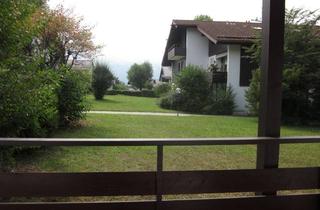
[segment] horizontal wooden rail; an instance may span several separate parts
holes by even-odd
[[[12,174],[8,173],[0,174],[0,197],[17,197],[30,196],[39,197],[62,196],[100,196],[135,195],[156,195],[155,186],[155,172],[131,172],[115,173],[110,173],[28,173]]]
[[[185,138],[181,139],[177,138],[173,139],[127,139],[104,139],[66,138],[62,139],[56,138],[0,138],[0,146],[162,146],[190,146],[213,145],[253,145],[273,143],[276,141],[280,144],[287,144],[310,143],[320,143],[320,136],[310,137],[286,137],[278,138],[258,137],[230,138]]]
[[[36,197],[75,196],[114,196],[137,195],[164,195],[214,193],[241,192],[247,192],[287,190],[312,189],[320,189],[320,168],[298,168],[293,169],[235,170],[207,171],[164,171],[159,174],[155,172],[132,172],[110,173],[40,173],[0,174],[0,197],[15,197],[32,196]],[[161,180],[157,189],[156,178]]]
[[[3,210],[155,210],[153,209],[162,210],[238,210],[281,210],[320,210],[320,194],[315,194],[313,195],[278,196],[260,197],[236,198],[224,199],[202,200],[165,201],[158,204],[154,201],[136,202],[102,203],[0,203],[0,209]]]
[[[0,173],[0,197],[39,197],[94,196],[118,196],[155,195],[157,200],[144,202],[102,203],[0,203],[0,210],[78,210],[159,210],[212,210],[246,210],[250,209],[261,210],[271,210],[275,209],[288,210],[320,210],[320,195],[275,196],[225,199],[205,200],[162,201],[162,195],[217,193],[244,192],[275,192],[281,190],[295,190],[320,189],[320,168],[262,169],[206,171],[163,171],[163,146],[170,146],[231,145],[250,145],[279,144],[320,143],[320,137],[299,137],[263,138],[212,138],[190,139],[55,139],[42,139],[0,138],[0,146],[157,146],[157,172],[132,172],[82,173]]]

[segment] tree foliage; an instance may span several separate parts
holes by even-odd
[[[235,102],[235,95],[231,86],[230,86],[225,89],[226,88],[219,88],[211,92],[209,96],[207,101],[207,105],[203,108],[203,113],[207,114],[222,115],[232,115],[236,107]]]
[[[81,89],[82,83],[72,71],[65,71],[65,64],[67,64],[69,52],[87,55],[95,52],[96,48],[93,44],[90,28],[82,26],[81,20],[70,14],[60,7],[56,10],[49,9],[45,0],[2,0],[0,4],[0,122],[0,137],[46,137],[58,127],[59,117],[64,119],[68,118],[68,121],[76,121],[80,119],[79,115],[83,116],[83,108],[82,104],[85,94]],[[12,162],[14,153],[21,151],[21,147],[0,147],[0,170]]]
[[[43,1],[37,0],[21,0],[17,1],[9,0],[0,1],[0,63],[2,66],[6,62],[11,59],[19,58],[26,54],[26,50],[32,41],[33,37],[36,36],[41,26],[38,22],[34,21],[34,14],[38,11],[42,10],[45,4]]]
[[[204,15],[203,14],[195,16],[194,20],[199,21],[213,21],[213,18],[208,15]]]
[[[258,115],[259,110],[260,96],[261,86],[260,88],[261,82],[261,71],[260,69],[256,69],[258,70],[252,72],[252,79],[249,87],[245,94],[246,99],[247,103],[247,107],[249,111],[250,114],[254,115]]]
[[[0,136],[19,137],[44,137],[48,135],[48,133],[57,127],[58,114],[57,105],[57,97],[55,91],[59,84],[59,76],[53,72],[39,70],[35,65],[29,64],[31,65],[25,65],[23,69],[10,70],[6,69],[0,70],[0,115],[1,113],[0,122]]]
[[[88,105],[85,100],[85,96],[87,95],[88,91],[88,86],[84,80],[86,75],[78,72],[72,71],[66,71],[60,82],[60,86],[58,90],[58,106],[60,126],[66,127],[72,123],[77,122],[85,117],[85,111],[88,111]]]
[[[186,100],[182,108],[184,111],[199,112],[202,108],[206,102],[209,92],[209,85],[208,76],[205,70],[204,70],[199,67],[190,65],[183,69],[179,75],[177,77],[177,85],[181,90],[181,94]]]
[[[316,11],[312,11],[301,9],[291,9],[286,12],[284,59],[283,84],[283,108],[282,106],[284,120],[294,122],[303,122],[316,120],[320,120],[320,47],[320,29],[318,25],[320,18],[320,14]],[[248,51],[253,53],[253,58],[256,62],[260,63],[262,45],[260,38]],[[251,87],[247,96],[254,98],[249,95],[255,94],[256,99],[259,93],[255,93],[258,89],[254,90],[258,85],[259,80],[257,79],[252,81]],[[254,107],[255,106],[252,101],[248,100],[250,106]]]
[[[92,87],[94,95],[96,100],[102,100],[108,89],[112,86],[114,78],[114,76],[111,71],[110,67],[106,64],[97,63],[94,67],[92,77]]]
[[[44,22],[44,27],[40,34],[40,36],[35,39],[32,46],[34,52],[38,53],[42,58],[45,65],[50,68],[57,69],[64,65],[71,69],[75,60],[79,58],[79,56],[91,59],[101,47],[95,45],[92,40],[92,36],[91,27],[83,24],[83,18],[75,16],[72,10],[63,8],[62,6],[58,6],[55,10],[44,10],[37,18]]]
[[[130,68],[128,72],[128,76],[127,76],[129,83],[140,90],[141,90],[146,87],[146,84],[152,80],[153,74],[153,70],[152,66],[149,62],[145,62],[141,64],[133,64]]]

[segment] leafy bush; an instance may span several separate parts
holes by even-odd
[[[124,91],[111,90],[107,91],[107,94],[110,95],[125,95],[129,96],[144,97],[150,97],[152,98],[157,96],[155,94],[154,91],[150,90],[134,91],[128,91],[130,90]]]
[[[120,91],[124,91],[128,90],[128,87],[124,84],[126,83],[120,82],[113,85],[113,90]]]
[[[7,137],[43,137],[48,135],[50,131],[51,131],[57,127],[58,117],[56,89],[59,83],[57,74],[50,71],[43,71],[35,69],[33,71],[29,70],[37,67],[30,65],[28,66],[24,66],[23,70],[15,69],[17,70],[0,70],[0,116],[1,114],[0,123],[0,136]]]
[[[86,94],[88,93],[88,84],[84,81],[86,81],[85,75],[73,71],[69,71],[65,73],[65,74],[61,82],[61,85],[58,91],[58,107],[60,119],[60,126],[67,126],[71,123],[77,122],[79,120],[85,117],[85,113],[88,109],[88,105],[85,101]]]
[[[148,90],[152,90],[154,87],[153,83],[151,81],[147,81],[144,86],[144,88]]]
[[[183,105],[186,101],[187,99],[181,94],[171,92],[161,98],[159,104],[161,108],[175,110],[182,111]]]
[[[15,147],[11,146],[0,146],[0,172],[4,172],[10,170],[14,164],[15,162],[14,154],[15,152]]]
[[[311,11],[303,9],[296,8],[286,11],[284,54],[284,65],[282,86],[283,84],[282,117],[284,122],[297,124],[320,123],[320,61],[319,57],[320,47],[320,37],[317,29],[320,18],[320,14],[319,11]],[[259,106],[259,80],[254,78],[247,94],[247,100],[252,113],[257,114]],[[256,43],[250,47],[249,52],[253,54],[253,59],[257,64],[261,63],[262,45],[262,39],[256,39]]]
[[[22,70],[18,68],[10,70],[0,69],[0,137],[47,137],[58,125],[58,115],[56,90],[59,83],[59,77],[54,71],[44,71],[38,70],[36,65],[24,65]],[[0,170],[9,170],[14,165],[15,161],[14,155],[24,150],[24,147],[0,147]]]
[[[215,91],[208,97],[208,101],[206,106],[203,109],[203,113],[207,114],[222,115],[232,115],[234,111],[235,107],[235,100],[234,102],[235,95],[233,91],[232,87],[228,87],[227,90],[223,89],[219,89]]]
[[[114,79],[114,77],[109,66],[107,64],[103,64],[97,63],[93,69],[92,78],[92,87],[94,95],[96,100],[102,100],[107,91],[112,85],[112,83]]]
[[[79,75],[79,79],[80,81],[88,92],[88,93],[92,93],[93,92],[92,89],[92,70],[70,70],[73,71],[77,74]]]
[[[199,67],[195,66],[187,66],[187,67],[183,69],[179,75],[177,77],[177,85],[181,90],[181,94],[185,100],[185,103],[181,105],[181,110],[183,111],[194,112],[201,112],[201,111],[205,104],[206,103],[209,92],[209,85],[208,76],[205,70]]]
[[[251,79],[250,85],[245,94],[245,96],[247,103],[247,107],[249,111],[249,113],[253,115],[257,115],[259,111],[260,95],[260,89],[261,80],[260,82],[261,76],[261,70],[257,70],[252,72],[252,81]]]
[[[158,85],[154,88],[154,91],[156,95],[156,96],[161,97],[159,96],[164,96],[166,94],[170,92],[171,88],[171,84],[167,83],[163,83]]]

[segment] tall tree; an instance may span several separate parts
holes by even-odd
[[[92,78],[92,87],[94,95],[96,100],[102,100],[108,89],[109,88],[111,87],[115,78],[112,72],[111,71],[110,67],[106,64],[97,63],[94,67],[93,69]]]
[[[34,40],[34,51],[39,53],[43,59],[43,63],[50,68],[56,69],[62,66],[62,65],[67,66],[71,69],[76,59],[80,56],[90,59],[96,54],[100,46],[96,46],[93,42],[92,27],[88,26],[83,23],[83,18],[75,16],[72,10],[63,8],[63,6],[58,6],[55,10],[46,10],[44,16],[42,12],[38,18],[42,20],[45,26],[38,38]]]
[[[36,12],[43,9],[46,5],[46,1],[40,0],[21,0],[17,1],[9,0],[11,1],[5,0],[0,2],[0,62],[3,66],[5,60],[10,59],[15,59],[22,56],[26,55],[26,50],[34,37],[37,35],[40,24],[34,21],[34,16]]]
[[[320,12],[301,9],[291,9],[286,12],[285,37],[285,45],[284,49],[285,53],[285,58],[283,76],[283,113],[284,119],[296,122],[304,122],[310,120],[320,120],[320,36],[320,27],[317,25],[320,20]],[[262,44],[261,39],[257,39],[257,41],[248,51],[253,54],[253,58],[258,64],[260,63]],[[256,83],[260,81],[256,74],[248,92],[254,93],[255,97],[247,97],[252,98],[257,98],[258,94],[255,93]],[[248,104],[254,108],[252,109],[257,109],[257,104],[252,104],[252,102]]]
[[[213,21],[213,20],[209,15],[205,15],[201,14],[202,15],[197,15],[194,19],[194,20],[199,21]]]
[[[129,81],[129,83],[140,90],[142,90],[145,86],[146,84],[152,80],[153,74],[153,70],[152,66],[149,62],[145,62],[142,64],[133,64],[130,68],[128,72],[128,76],[127,77]]]

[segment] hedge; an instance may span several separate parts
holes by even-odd
[[[107,95],[125,95],[129,96],[146,97],[153,97],[153,98],[157,97],[154,91],[150,90],[135,91],[123,90],[109,90],[108,92],[107,90]]]

